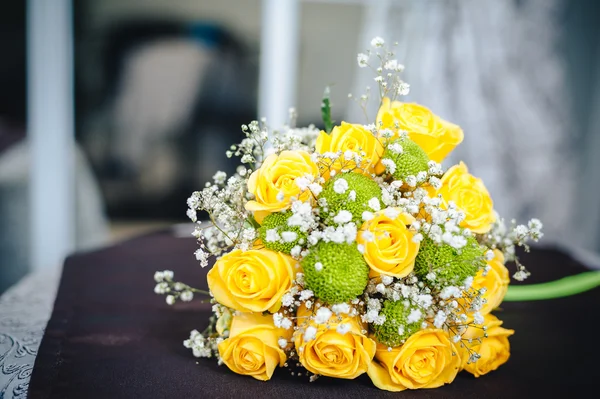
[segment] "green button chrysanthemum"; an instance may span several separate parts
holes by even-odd
[[[432,271],[435,275],[435,281],[440,283],[445,286],[452,285],[462,285],[466,278],[470,276],[473,277],[481,267],[485,267],[484,249],[477,241],[474,236],[467,237],[467,244],[462,248],[456,249],[447,244],[437,244],[426,236],[422,242],[415,261],[414,273],[423,281],[429,281],[424,277]]]
[[[382,159],[389,159],[393,161],[395,165],[395,169],[392,174],[395,179],[404,181],[409,176],[417,176],[418,173],[423,171],[427,172],[429,159],[427,155],[421,147],[408,138],[400,138],[393,141],[388,147],[384,153]],[[393,148],[398,145],[403,149],[400,153],[393,151]]]
[[[352,215],[352,219],[359,228],[362,224],[362,213],[365,211],[375,211],[367,204],[372,198],[376,198],[380,201],[381,207],[385,207],[381,203],[382,192],[379,184],[369,177],[358,173],[341,173],[326,182],[318,199],[324,198],[327,202],[326,206],[321,206],[321,217],[324,222],[329,225],[334,224],[333,219],[341,210],[349,211]],[[343,179],[346,183],[341,181]]]
[[[266,248],[276,251],[289,254],[294,246],[304,243],[307,237],[306,233],[301,231],[298,226],[288,226],[287,222],[292,215],[291,210],[286,212],[279,212],[273,213],[265,217],[261,226],[258,230],[259,237]],[[276,230],[278,238],[276,241],[268,241],[268,230]],[[286,232],[294,233],[297,237],[292,241],[286,241]]]
[[[316,298],[331,304],[346,302],[351,300],[362,294],[368,282],[369,268],[355,244],[341,244],[320,241],[301,262],[303,268],[306,288],[312,290]]]
[[[387,346],[394,347],[401,345],[406,339],[421,328],[421,324],[423,320],[423,315],[417,320],[410,323],[406,320],[414,308],[405,306],[404,300],[397,301],[385,300],[379,315],[385,315],[385,322],[380,325],[372,324],[373,331],[378,342]]]

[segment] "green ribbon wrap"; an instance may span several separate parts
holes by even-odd
[[[527,285],[509,286],[508,291],[503,301],[528,301],[552,299],[570,296],[584,292],[600,286],[600,271],[590,271],[562,278],[554,281],[543,283]]]

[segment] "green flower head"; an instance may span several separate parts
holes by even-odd
[[[394,347],[401,345],[407,338],[416,332],[421,329],[421,324],[424,319],[424,315],[415,308],[411,307],[408,301],[400,300],[399,301],[385,300],[381,309],[380,314],[386,317],[384,323],[380,325],[372,324],[372,328],[374,332],[377,341],[387,346]],[[408,321],[410,313],[414,312],[412,316],[417,320]]]
[[[474,236],[467,237],[467,243],[464,247],[457,249],[447,244],[437,244],[428,237],[424,237],[415,261],[414,273],[423,281],[428,281],[425,277],[431,272],[435,274],[435,281],[440,283],[445,286],[452,285],[458,286],[463,284],[466,278],[475,276],[479,269],[485,267],[486,262],[484,256],[485,248],[479,245],[479,244]]]
[[[265,217],[261,226],[258,230],[259,237],[266,248],[276,251],[289,254],[294,246],[306,243],[307,234],[301,231],[298,226],[288,226],[288,220],[292,215],[291,211],[273,213]]]
[[[306,288],[312,290],[316,298],[331,304],[346,302],[351,300],[362,294],[368,282],[369,268],[355,244],[337,243],[320,241],[315,247],[311,248],[308,254],[301,262],[303,268]]]
[[[416,176],[420,172],[427,172],[429,159],[427,155],[421,147],[407,137],[401,138],[395,140],[388,145],[381,160],[389,159],[395,164],[390,171],[395,179],[405,181],[408,176]]]
[[[369,177],[358,173],[339,173],[335,177],[326,182],[318,199],[325,199],[326,203],[320,207],[320,211],[321,217],[325,224],[331,225],[334,224],[333,218],[338,214],[340,210],[348,210],[352,215],[352,219],[359,228],[362,224],[362,213],[365,211],[374,211],[368,202],[375,197],[380,205],[381,203],[382,192],[379,184]]]

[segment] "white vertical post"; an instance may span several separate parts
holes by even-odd
[[[27,41],[28,123],[27,130],[30,149],[30,214],[31,264],[34,270],[55,266],[61,263],[69,252],[74,249],[75,204],[74,197],[74,120],[72,7],[71,0],[28,0],[27,9]]]
[[[259,83],[259,117],[265,117],[270,127],[277,129],[287,122],[289,108],[295,106],[296,96],[296,85],[298,65],[298,37],[300,10],[298,0],[262,0],[262,22]]]

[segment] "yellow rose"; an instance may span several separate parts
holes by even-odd
[[[484,271],[480,270],[475,277],[473,282],[472,287],[476,289],[486,288],[486,292],[481,296],[488,301],[481,308],[480,313],[484,315],[489,313],[500,305],[506,294],[510,281],[508,269],[504,265],[504,257],[501,251],[494,249],[494,258],[486,263],[490,268],[484,277]]]
[[[312,313],[303,306],[297,311],[298,325],[304,319],[303,323],[295,334],[294,342],[296,350],[299,355],[300,363],[309,371],[315,374],[337,378],[353,379],[366,372],[375,353],[376,345],[375,341],[362,334],[363,327],[358,316],[352,317],[345,315],[341,322],[333,314],[328,323],[319,325],[307,319]],[[306,340],[304,331],[309,328],[314,328],[316,331],[313,339]],[[345,324],[350,328],[344,335],[337,331],[338,324]]]
[[[369,174],[374,173],[374,169],[383,154],[384,150],[383,146],[379,139],[361,125],[342,122],[340,126],[334,127],[330,134],[321,131],[316,141],[316,152],[322,154],[328,152],[343,152],[350,151],[354,153],[358,153],[365,152],[362,161],[358,166],[353,159],[346,159],[343,155],[331,165],[324,165],[325,170],[322,175],[328,176],[328,171],[333,170],[339,171],[340,169],[351,170],[364,174]]]
[[[475,177],[468,173],[467,167],[462,161],[446,171],[441,180],[442,186],[436,193],[442,195],[443,205],[447,206],[448,201],[453,201],[459,209],[465,212],[465,218],[460,225],[461,227],[468,228],[475,233],[482,234],[488,232],[496,218],[493,207],[493,202],[489,193],[481,179]]]
[[[484,337],[484,333],[481,328],[469,327],[463,336],[463,339],[473,339],[470,349],[479,354],[480,358],[475,362],[469,363],[469,353],[466,347],[460,347],[462,361],[462,368],[476,377],[484,375],[496,369],[507,361],[510,356],[510,346],[508,337],[514,334],[514,330],[506,329],[501,326],[503,322],[491,314],[484,315],[484,324],[487,328],[487,337]]]
[[[224,363],[234,372],[243,375],[249,375],[256,379],[265,381],[270,379],[278,364],[281,368],[287,359],[285,352],[279,347],[278,340],[281,338],[291,340],[292,329],[286,330],[274,326],[272,316],[253,313],[240,313],[233,318],[229,337],[218,344],[219,353]]]
[[[291,208],[291,197],[304,201],[312,197],[309,190],[302,190],[296,183],[296,179],[308,175],[317,177],[319,173],[317,165],[312,160],[309,153],[302,151],[283,151],[279,154],[269,155],[264,161],[259,169],[253,172],[248,181],[248,191],[254,195],[255,199],[247,202],[244,208],[253,212],[256,220],[260,223],[270,213]]]
[[[412,242],[413,234],[406,226],[411,224],[414,220],[412,216],[394,209],[376,213],[374,218],[363,224],[357,238],[358,243],[364,246],[364,257],[370,268],[370,277],[372,278],[382,274],[399,278],[404,277],[412,271],[419,248],[419,243]],[[391,211],[399,215],[393,219],[387,216]]]
[[[266,311],[275,312],[280,308],[281,298],[290,287],[295,274],[294,267],[297,263],[293,258],[280,252],[271,251],[266,249],[243,251],[236,249],[220,258],[208,273],[207,278],[209,287],[216,301],[225,306],[243,312],[262,312]]]
[[[408,132],[409,138],[419,145],[431,159],[437,162],[441,162],[455,147],[463,141],[464,135],[462,130],[459,126],[443,120],[434,114],[427,108],[418,104],[410,103],[403,103],[398,101],[390,102],[390,98],[384,98],[376,119],[378,124],[381,120],[383,128],[389,128],[394,129],[397,122],[400,129]]]
[[[410,336],[402,346],[396,347],[389,351],[385,345],[378,344],[374,360],[368,370],[368,374],[375,386],[388,391],[400,391],[408,389],[435,388],[452,382],[458,373],[461,364],[461,360],[454,345],[450,341],[447,333],[439,329],[425,329],[417,332]]]

